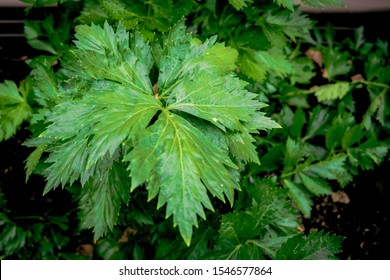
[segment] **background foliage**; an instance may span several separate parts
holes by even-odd
[[[25,217],[13,214],[2,195],[0,250],[6,258],[63,258],[146,259],[332,259],[337,257],[343,238],[319,231],[305,236],[299,231],[302,216],[310,218],[314,197],[329,194],[350,184],[358,173],[374,168],[389,158],[388,44],[384,41],[366,42],[362,29],[356,30],[355,37],[336,42],[334,30],[330,27],[323,31],[316,30],[313,22],[290,1],[163,1],[88,0],[84,1],[59,1],[65,12],[62,18],[49,17],[43,22],[25,21],[26,42],[43,53],[30,60],[31,74],[17,86],[14,81],[6,81],[0,85],[0,140],[11,138],[23,121],[28,122],[32,137],[24,144],[34,148],[26,161],[26,177],[44,176],[47,182],[44,193],[58,193],[69,201],[65,211]],[[90,234],[89,228],[94,228],[94,246],[84,244],[75,252],[72,239]],[[303,1],[310,6],[341,5],[339,1]],[[58,1],[31,1],[35,6]],[[60,184],[64,191],[56,189]]]

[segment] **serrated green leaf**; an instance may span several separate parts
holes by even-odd
[[[148,130],[144,137],[125,159],[130,159],[130,166],[132,181],[132,188],[148,180],[149,193],[155,189],[159,190],[158,208],[167,203],[167,217],[173,214],[174,225],[179,225],[179,230],[188,245],[192,234],[192,226],[197,224],[196,214],[204,218],[203,206],[211,210],[213,208],[206,192],[206,188],[214,195],[223,200],[225,194],[231,203],[233,202],[233,190],[239,188],[237,184],[226,167],[234,167],[228,156],[219,149],[197,129],[181,117],[171,113],[160,115],[159,119]]]
[[[311,214],[311,210],[313,203],[309,195],[302,190],[302,187],[290,181],[285,179],[284,181],[283,179],[283,185],[289,190],[290,196],[292,199],[296,204],[299,209],[306,217],[310,218]]]
[[[226,76],[222,78],[215,76],[208,72],[202,71],[202,73],[196,73],[188,77],[184,77],[182,82],[173,89],[167,102],[167,110],[179,110],[209,121],[221,129],[227,128],[233,131],[243,131],[242,121],[250,121],[254,118],[251,115],[261,108],[261,104],[253,99],[255,95],[244,90],[246,83],[232,76]],[[224,91],[228,88],[229,92]]]
[[[0,141],[6,140],[12,136],[16,131],[23,121],[27,120],[31,115],[31,109],[25,98],[19,92],[17,86],[14,82],[6,80],[4,83],[0,83]]]
[[[46,108],[50,108],[57,104],[59,101],[60,96],[60,92],[58,88],[58,84],[57,79],[53,71],[43,65],[38,65],[31,73],[33,80],[34,100],[40,105]]]
[[[248,49],[240,52],[238,63],[242,72],[249,77],[257,81],[262,82],[265,78],[267,73],[272,71],[275,74],[283,77],[292,72],[292,68],[287,59],[283,55],[275,53],[275,51],[256,51],[252,49]]]
[[[136,32],[132,34],[131,40],[135,42],[136,48],[130,50],[129,43],[129,35],[120,23],[116,32],[106,21],[103,31],[100,27],[93,24],[90,26],[81,25],[76,28],[76,38],[79,39],[75,42],[77,49],[72,50],[78,60],[84,62],[81,66],[84,71],[93,79],[104,79],[121,83],[127,85],[135,90],[150,94],[152,95],[153,91],[151,82],[148,76],[152,62],[152,57],[149,44],[145,43],[140,34]]]
[[[388,145],[380,142],[375,139],[370,139],[365,142],[357,147],[348,149],[348,158],[350,163],[354,166],[360,166],[364,170],[374,169],[374,164],[379,165],[387,154],[389,149]]]
[[[344,139],[346,132],[355,122],[354,117],[350,115],[346,114],[342,114],[344,115],[339,115],[334,118],[331,126],[328,130],[325,135],[326,148],[330,150],[335,148],[341,145],[342,139]]]
[[[54,48],[50,42],[47,42],[38,38],[44,35],[39,22],[26,20],[24,26],[24,34],[26,38],[28,43],[34,48],[38,50],[43,50],[55,55],[57,54],[57,52]]]
[[[278,128],[282,128],[278,123],[270,118],[265,116],[265,113],[259,112],[257,112],[252,115],[252,120],[245,122],[251,133],[255,133],[259,130],[268,130]],[[264,104],[260,106],[263,107]]]
[[[364,137],[364,133],[362,129],[361,125],[355,125],[353,126],[348,128],[347,130],[343,136],[341,142],[342,147],[346,149],[347,148],[351,147],[355,144],[359,142]]]
[[[25,167],[26,171],[26,181],[27,183],[28,179],[34,170],[38,163],[40,159],[42,154],[46,148],[46,146],[44,143],[43,145],[39,145],[28,157],[26,161]]]
[[[269,179],[265,179],[261,180],[257,180],[254,184],[247,187],[248,192],[254,200],[251,208],[247,209],[246,213],[250,213],[260,221],[256,224],[260,227],[270,226],[280,234],[287,235],[292,233],[296,233],[299,225],[298,221],[299,215],[291,206],[291,202],[288,198],[288,191],[277,186],[274,182]]]
[[[217,71],[222,73],[226,73],[231,71],[236,68],[236,62],[238,57],[238,53],[236,49],[230,47],[226,47],[223,43],[218,43],[207,49],[207,51],[202,59],[212,66],[214,71]]]
[[[82,226],[84,228],[93,228],[94,234],[94,239],[96,240],[103,236],[108,230],[112,230],[119,214],[120,205],[127,202],[129,198],[130,186],[129,182],[128,182],[125,169],[112,161],[112,160],[107,159],[99,163],[95,169],[100,169],[97,176],[90,178],[83,187],[81,194],[80,203]]]
[[[24,34],[29,45],[36,49],[48,52],[56,57],[61,56],[61,54],[67,47],[67,42],[71,36],[71,31],[72,25],[70,20],[69,22],[69,13],[66,11],[62,13],[60,18],[56,20],[59,24],[55,24],[55,20],[52,14],[45,17],[43,21],[39,21],[27,20],[24,21]]]
[[[84,183],[94,171],[91,169],[98,160],[103,158],[107,153],[112,156],[124,141],[137,141],[136,135],[148,125],[154,115],[160,107],[159,101],[150,96],[134,91],[129,95],[129,88],[109,82],[99,82],[94,85],[83,99],[78,102],[65,102],[54,108],[50,120],[52,124],[48,126],[47,130],[40,135],[44,138],[62,140],[46,161],[53,164],[49,167],[50,172],[46,188],[46,192],[60,184],[64,185],[68,182],[72,184],[79,176]],[[105,122],[98,122],[104,118]]]
[[[286,150],[284,160],[285,170],[290,170],[295,169],[296,165],[301,161],[304,155],[304,151],[302,145],[298,142],[290,138],[288,138],[286,144]]]
[[[229,0],[229,2],[236,10],[240,10],[249,6],[248,5],[252,4],[253,0]]]
[[[323,180],[319,178],[316,178],[306,174],[304,172],[300,172],[302,173],[299,173],[299,177],[300,177],[304,186],[313,194],[317,196],[331,194],[332,190],[330,186]]]
[[[380,94],[374,93],[369,107],[363,118],[362,122],[367,130],[370,129],[372,121],[371,119],[375,116],[375,119],[378,120],[381,125],[385,126],[386,124],[386,119],[389,114],[390,114],[390,102],[388,96],[387,98],[388,93],[388,89],[385,89],[380,92]]]
[[[345,164],[346,156],[344,155],[339,155],[328,159],[324,161],[320,161],[320,162],[309,166],[303,169],[303,171],[309,172],[313,172],[318,175],[326,179],[335,180],[342,174],[345,173],[344,162]]]
[[[349,91],[350,87],[350,83],[348,82],[338,82],[334,84],[329,84],[321,86],[316,89],[315,94],[319,102],[320,101],[330,100],[337,99],[342,99]]]
[[[343,75],[347,75],[351,70],[352,69],[351,54],[347,52],[340,52],[330,47],[322,51],[323,60],[326,71],[325,73],[324,71],[324,77],[327,78],[332,81],[336,78],[335,77]]]
[[[335,255],[341,252],[341,244],[344,239],[345,238],[327,233],[324,234],[321,230],[312,232],[306,237],[302,235],[297,235],[287,240],[281,247],[276,254],[276,259],[281,260],[327,260],[338,259]]]
[[[215,249],[206,253],[202,258],[207,259],[241,259],[250,258],[263,259],[265,255],[275,257],[275,251],[263,245],[262,238],[266,235],[276,231],[280,235],[289,235],[297,233],[298,221],[299,215],[291,206],[288,196],[288,190],[277,187],[275,183],[270,180],[256,180],[255,184],[246,185],[246,189],[252,200],[251,206],[242,211],[236,211],[222,216],[221,225],[219,231],[220,236]]]
[[[320,134],[323,134],[328,125],[330,118],[331,120],[331,116],[328,111],[329,110],[323,109],[320,107],[322,106],[319,106],[315,107],[311,114],[309,119],[308,126],[306,134],[304,138],[306,140],[311,138]]]
[[[291,64],[293,69],[291,77],[291,84],[294,85],[295,83],[302,84],[310,84],[311,80],[315,75],[315,67],[312,61],[305,57],[300,57],[295,59],[291,62]]]
[[[307,174],[315,174],[325,179],[333,180],[337,180],[344,187],[348,182],[352,181],[352,177],[345,167],[345,161],[348,156],[341,154],[328,158],[327,160],[318,162],[318,163],[306,167],[302,170]]]
[[[161,0],[128,2],[121,0],[112,0],[108,1],[102,0],[98,0],[100,6],[104,13],[99,16],[107,15],[106,19],[115,22],[121,21],[127,29],[132,29],[137,27],[143,34],[151,39],[153,36],[153,31],[157,30],[161,32],[168,31],[170,27],[177,23],[182,18],[192,11],[195,4],[194,1],[171,1]],[[84,17],[84,22],[89,19]],[[85,23],[91,23],[91,21]]]
[[[80,14],[76,19],[77,22],[84,24],[89,24],[93,22],[96,24],[103,23],[109,18],[108,14],[104,11],[103,7],[102,7],[98,4],[98,0],[87,0],[85,1],[84,2],[83,9],[80,13]]]
[[[11,255],[16,252],[20,251],[25,245],[26,247],[27,232],[22,229],[22,228],[11,222],[10,223],[6,223],[0,227],[1,228],[0,239],[3,242],[0,242],[0,252],[2,252],[6,254],[7,255]]]
[[[220,235],[224,238],[231,240],[237,244],[241,244],[248,240],[260,235],[263,228],[266,224],[262,224],[261,214],[257,217],[245,212],[234,212],[229,214],[223,215],[221,222],[221,227],[219,231]]]
[[[289,9],[289,10],[293,11],[294,9],[294,0],[272,0],[275,2],[280,6],[282,6]]]
[[[296,10],[293,12],[285,10],[275,12],[271,13],[271,12],[267,13],[265,18],[266,24],[270,26],[272,30],[271,34],[276,31],[273,29],[278,29],[290,39],[294,41],[298,38],[304,38],[308,34],[310,29],[312,26],[312,21],[304,14],[300,10]],[[273,38],[269,38],[270,41],[273,41]],[[267,28],[263,23],[262,26]]]
[[[237,160],[241,160],[245,162],[252,162],[260,164],[260,162],[257,154],[256,147],[253,143],[255,141],[251,135],[247,132],[242,132],[240,133],[232,133],[227,135],[229,149],[232,154]]]
[[[282,164],[283,160],[283,146],[281,145],[276,145],[272,147],[271,147],[264,156],[260,158],[261,165],[258,167],[256,167],[256,171],[263,172],[269,172],[277,170]]]

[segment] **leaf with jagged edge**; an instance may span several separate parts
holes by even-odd
[[[49,120],[51,123],[41,135],[41,138],[56,139],[56,145],[48,150],[53,150],[46,161],[53,164],[49,167],[48,181],[45,189],[45,193],[61,184],[72,183],[80,177],[83,183],[87,180],[93,171],[93,166],[108,153],[112,155],[124,141],[137,141],[136,137],[148,124],[159,108],[159,101],[150,96],[134,91],[129,95],[129,88],[110,82],[97,82],[81,100],[64,102],[54,108]]]
[[[352,114],[341,114],[333,118],[331,126],[330,126],[325,134],[325,140],[326,148],[330,150],[334,149],[340,146],[342,141],[342,140],[346,134],[347,130],[355,124],[355,120]]]
[[[45,143],[41,145],[39,145],[28,157],[25,162],[26,176],[26,183],[36,167],[46,147]]]
[[[0,225],[0,252],[6,255],[11,255],[14,253],[19,251],[26,246],[27,236],[27,232],[21,227],[12,222],[7,222]]]
[[[17,85],[12,81],[5,80],[4,83],[0,83],[0,141],[6,140],[16,133],[17,130],[20,125],[31,116],[31,108],[27,102],[27,96],[22,96],[19,92]]]
[[[300,178],[301,178],[303,184],[309,191],[315,195],[319,196],[322,195],[328,195],[332,193],[332,190],[328,183],[320,178],[315,177],[308,175],[303,172],[299,172],[301,173],[298,173]]]
[[[148,180],[149,200],[159,193],[158,202],[158,208],[167,203],[167,217],[173,214],[174,226],[179,225],[180,233],[188,245],[192,234],[192,226],[197,224],[196,214],[205,219],[203,206],[209,209],[213,209],[206,191],[206,187],[211,194],[224,201],[224,193],[232,204],[233,203],[234,189],[240,188],[226,167],[235,167],[226,153],[219,149],[197,129],[182,117],[169,112],[161,114],[158,120],[150,127],[134,149],[126,158],[130,160],[130,166],[132,181],[132,189]]]
[[[273,43],[273,46],[277,48],[283,48],[287,43],[289,38],[290,39],[295,42],[297,38],[304,38],[309,35],[309,31],[313,24],[311,20],[304,14],[300,10],[296,10],[292,12],[287,10],[282,10],[272,11],[268,11],[261,17],[256,21],[256,25],[260,26],[268,40]]]
[[[75,43],[77,48],[72,51],[82,64],[82,70],[93,79],[104,79],[121,83],[130,87],[134,90],[148,94],[152,94],[152,85],[148,75],[153,64],[153,61],[149,45],[138,32],[134,32],[130,37],[130,42],[133,47],[129,48],[129,34],[120,23],[116,31],[106,22],[103,29],[93,24],[90,26],[82,25],[76,27],[76,38],[78,39]]]
[[[131,29],[136,28],[141,31],[143,35],[149,38],[153,37],[152,32],[157,31],[163,32],[168,31],[170,27],[177,23],[180,19],[189,14],[194,9],[195,2],[190,0],[169,1],[165,0],[155,0],[151,1],[141,0],[129,2],[122,0],[112,0],[108,1],[104,0],[98,0],[99,4],[98,4],[103,13],[98,13],[99,17],[106,15],[108,16],[104,19],[114,22],[122,22],[127,29]],[[83,22],[87,24],[88,17],[82,17]]]
[[[296,204],[299,210],[308,218],[310,218],[311,214],[311,210],[313,203],[309,195],[308,194],[301,185],[295,183],[289,180],[285,179],[284,178],[283,183],[284,187],[288,189],[291,198]]]
[[[83,24],[89,24],[93,22],[96,24],[103,23],[109,18],[108,14],[104,11],[103,7],[99,6],[98,0],[85,0],[84,2],[82,11],[81,11],[79,16],[76,18],[76,22]]]
[[[37,103],[45,108],[50,108],[54,106],[59,102],[60,94],[57,78],[54,73],[53,70],[40,64],[31,72],[34,94],[34,99]]]
[[[318,135],[324,134],[327,128],[328,130],[329,123],[331,119],[331,114],[328,109],[324,109],[320,106],[318,104],[313,110],[310,115],[309,122],[308,120],[308,125],[305,137],[303,138],[306,140]]]
[[[47,129],[37,138],[30,141],[30,146],[47,145],[46,151],[50,153],[46,162],[51,164],[47,169],[47,183],[45,192],[60,185],[72,184],[78,179],[85,188],[96,177],[110,178],[95,166],[105,158],[111,159],[118,153],[121,160],[129,161],[132,190],[145,183],[151,199],[158,196],[158,208],[167,205],[166,212],[167,217],[173,215],[174,225],[178,225],[182,237],[188,245],[192,235],[192,227],[197,225],[197,216],[205,217],[204,208],[213,209],[206,191],[224,201],[226,197],[233,204],[234,190],[239,188],[236,177],[231,173],[236,167],[228,155],[244,153],[244,159],[256,162],[254,148],[235,144],[234,151],[229,152],[227,133],[240,134],[246,144],[252,141],[249,133],[256,133],[261,129],[273,128],[278,125],[258,111],[265,105],[255,100],[256,96],[245,89],[247,84],[233,75],[237,51],[216,42],[215,36],[202,43],[193,40],[186,32],[183,20],[164,38],[159,66],[158,86],[153,88],[149,75],[154,62],[149,44],[136,32],[129,35],[119,23],[116,31],[106,23],[103,28],[95,25],[76,27],[76,48],[71,50],[78,62],[66,61],[70,66],[71,79],[70,88],[62,89],[67,100],[54,107],[47,121]],[[100,234],[113,224],[112,220],[96,231]],[[98,208],[94,210],[95,215],[102,215]],[[221,135],[224,140],[217,142],[216,137]]]
[[[275,2],[280,6],[282,6],[292,11],[294,10],[294,1],[296,0],[272,0]]]
[[[247,162],[252,162],[260,164],[255,145],[253,144],[254,140],[250,133],[246,132],[242,132],[240,133],[235,133],[227,134],[228,144],[229,149],[232,154],[237,160]]]
[[[342,99],[349,91],[350,87],[350,83],[348,82],[336,82],[338,83],[324,85],[319,87],[315,90],[315,94],[319,102],[323,101],[337,99]]]
[[[348,182],[352,181],[352,176],[347,170],[345,166],[345,162],[348,156],[341,154],[329,158],[323,161],[305,167],[302,171],[310,175],[316,175],[322,178],[332,180],[337,180],[344,187]]]
[[[288,196],[287,190],[281,189],[271,180],[266,179],[264,180],[257,180],[253,185],[249,184],[246,188],[252,200],[252,205],[242,211],[236,211],[222,216],[219,232],[220,238],[216,245],[216,249],[208,252],[201,258],[206,259],[246,259],[256,256],[256,259],[264,259],[266,255],[274,258],[274,253],[271,254],[263,245],[262,239],[269,233],[275,231],[279,233],[279,236],[287,236],[297,233],[299,215],[291,206]]]
[[[285,235],[295,234],[299,225],[299,214],[295,209],[291,207],[291,202],[288,194],[288,190],[280,188],[275,182],[270,179],[257,179],[253,185],[250,185],[246,188],[248,192],[254,200],[252,203],[252,207],[249,211],[254,215],[259,215],[263,221],[262,224],[271,228],[279,233],[278,236]]]
[[[356,147],[348,149],[348,161],[355,167],[359,167],[364,170],[374,169],[375,165],[379,165],[383,160],[388,153],[389,149],[389,145],[385,143],[381,142],[375,139],[368,139],[367,141]]]
[[[229,0],[229,2],[236,10],[240,10],[244,8],[248,7],[248,4],[252,4],[253,0]]]
[[[266,77],[267,73],[272,72],[277,75],[283,77],[291,73],[292,69],[291,65],[287,59],[284,55],[278,53],[273,49],[266,51],[257,51],[253,49],[247,49],[245,50],[240,50],[240,54],[238,62],[241,71],[250,78],[256,81],[263,82]]]
[[[120,206],[123,203],[128,203],[130,185],[127,179],[125,168],[122,167],[109,158],[101,161],[97,164],[96,169],[101,169],[95,173],[98,175],[90,178],[83,187],[81,192],[79,205],[81,212],[81,228],[93,228],[94,238],[96,240],[103,236],[108,230],[112,230],[119,214]]]
[[[341,237],[327,233],[324,234],[322,231],[312,231],[308,236],[298,235],[292,237],[286,241],[276,253],[276,259],[279,260],[330,260],[339,259],[335,256],[341,252],[341,244],[345,237]]]
[[[290,138],[288,138],[286,144],[286,148],[284,160],[284,172],[288,172],[294,170],[299,162],[304,158],[305,152],[301,143]]]

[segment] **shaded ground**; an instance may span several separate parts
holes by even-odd
[[[322,229],[346,237],[343,246],[343,252],[338,256],[342,259],[389,259],[390,241],[389,242],[390,230],[390,191],[388,185],[390,181],[390,164],[388,163],[373,171],[367,171],[356,177],[354,184],[344,189],[342,195],[334,195],[316,199],[314,208],[311,219],[304,220],[304,224],[307,232],[314,229]]]

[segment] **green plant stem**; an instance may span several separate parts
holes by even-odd
[[[384,84],[385,83],[374,82],[362,80],[356,80],[358,81],[353,81],[352,84],[354,84],[358,83],[363,84],[369,86],[375,86],[387,88],[390,88],[390,85]]]

